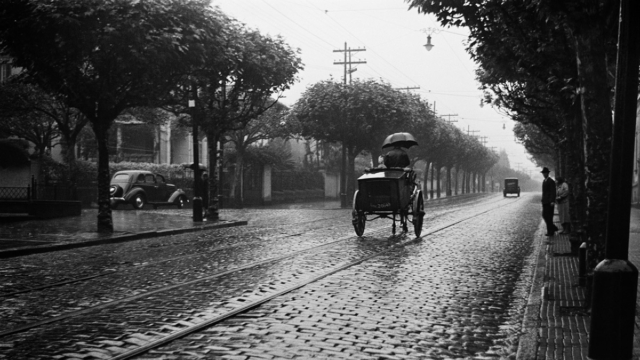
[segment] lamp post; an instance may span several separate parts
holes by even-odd
[[[620,7],[617,63],[615,90],[613,139],[611,149],[611,163],[605,251],[605,259],[598,264],[594,270],[593,281],[592,308],[589,338],[588,358],[596,360],[623,359],[631,359],[633,355],[638,272],[637,268],[628,260],[630,212],[629,202],[632,194],[633,158],[638,88],[638,64],[639,60],[638,35],[640,28],[637,18],[640,13],[640,3],[634,0],[621,0]]]
[[[192,123],[193,128],[192,132],[193,136],[193,151],[194,181],[193,188],[194,186],[193,209],[193,222],[203,222],[202,203],[202,199],[200,196],[200,172],[199,155],[198,128],[196,118],[197,111],[196,104],[196,87],[192,85],[192,89],[194,92],[194,100],[189,100],[188,104],[191,111]]]

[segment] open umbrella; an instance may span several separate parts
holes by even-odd
[[[410,148],[410,147],[418,144],[414,137],[410,133],[404,132],[396,133],[388,136],[383,143],[382,148],[393,147],[398,146],[406,148]]]

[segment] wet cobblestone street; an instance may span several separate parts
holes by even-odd
[[[531,262],[535,252],[534,235],[540,221],[538,198],[532,195],[508,199],[492,195],[427,207],[422,240],[413,241],[412,233],[390,237],[390,221],[382,218],[368,223],[364,238],[354,236],[349,209],[260,209],[230,210],[225,216],[252,219],[247,226],[162,237],[6,259],[1,267],[0,359],[108,359],[214,318],[262,298],[274,295],[271,300],[183,338],[137,356],[141,358],[239,358],[413,358],[440,359],[457,358],[484,359],[515,358],[522,313],[528,294]],[[275,295],[302,282],[333,271],[330,275],[279,296]]]
[[[408,246],[312,284],[288,296],[268,303],[255,310],[155,351],[143,358],[182,356],[199,357],[233,355],[239,358],[257,357],[262,358],[381,358],[385,359],[418,358],[438,359],[461,358],[485,359],[515,358],[522,314],[528,294],[529,284],[526,275],[534,254],[531,233],[539,223],[537,206],[506,206],[499,211],[475,218],[462,226],[443,231],[416,244]]]

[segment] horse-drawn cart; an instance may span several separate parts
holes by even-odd
[[[415,180],[415,173],[408,169],[373,169],[368,171],[358,179],[358,189],[354,195],[353,202],[352,219],[355,231],[358,236],[362,236],[366,222],[381,218],[388,218],[392,220],[392,234],[396,234],[396,222],[401,223],[403,232],[408,232],[408,223],[412,222],[416,236],[420,236],[422,228],[424,213],[424,202],[422,192],[417,188]]]
[[[392,220],[392,234],[396,234],[396,222],[401,223],[403,232],[408,232],[408,221],[413,224],[416,236],[420,236],[422,228],[424,213],[424,202],[422,192],[418,188],[414,171],[408,167],[410,163],[410,158],[403,148],[408,148],[419,144],[410,133],[402,132],[390,135],[383,142],[382,149],[393,148],[384,156],[384,165],[380,168],[368,169],[358,180],[358,189],[355,193],[353,199],[352,220],[356,234],[361,237],[365,229],[366,222],[379,218],[388,218]]]

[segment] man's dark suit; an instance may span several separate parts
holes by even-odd
[[[410,159],[407,153],[403,150],[399,148],[394,148],[387,153],[384,158],[384,165],[388,168],[404,168],[410,165]]]
[[[548,177],[542,182],[542,216],[546,224],[547,228],[547,235],[552,235],[559,229],[553,224],[554,209],[554,205],[556,197],[556,183],[552,178]]]

